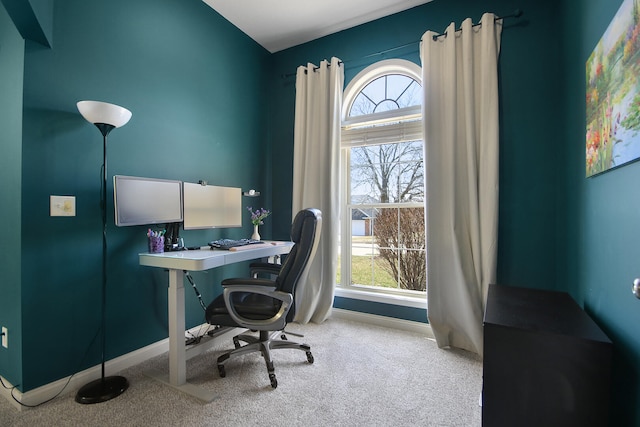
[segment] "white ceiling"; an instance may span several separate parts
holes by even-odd
[[[383,17],[426,3],[432,0],[237,0],[202,0],[266,49],[272,53]]]

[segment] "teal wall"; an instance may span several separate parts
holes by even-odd
[[[518,7],[526,11],[523,18],[505,21],[500,54],[500,104],[501,141],[500,162],[499,252],[498,275],[501,282],[531,287],[556,289],[559,285],[555,277],[563,271],[565,253],[562,249],[562,216],[557,213],[563,209],[563,187],[558,183],[562,170],[551,159],[561,145],[559,135],[550,134],[548,129],[558,129],[562,124],[560,105],[560,77],[549,70],[555,69],[561,56],[560,46],[550,28],[560,26],[555,2],[495,0],[491,1],[462,0],[448,1],[436,0],[419,7],[274,54],[272,98],[276,104],[271,110],[273,151],[280,154],[273,159],[274,181],[285,184],[291,180],[295,79],[294,73],[298,65],[336,56],[345,61],[345,86],[359,72],[372,63],[389,58],[403,58],[419,64],[419,41],[426,30],[443,31],[451,21],[458,23],[470,16],[477,23],[484,12],[490,11],[500,15],[512,14]],[[281,186],[283,190],[274,195],[274,205],[291,206],[291,187]],[[287,224],[282,218],[274,218],[274,235],[283,237]],[[340,306],[361,310],[362,303],[340,298]],[[384,315],[387,309],[377,304],[369,304],[367,312]]]
[[[565,49],[563,85],[566,91],[564,116],[566,120],[562,130],[563,144],[568,148],[564,161],[564,178],[570,191],[567,195],[567,234],[568,272],[563,285],[602,327],[614,343],[614,366],[612,391],[613,419],[610,425],[623,426],[640,426],[640,340],[638,330],[640,323],[640,302],[630,293],[633,279],[640,276],[640,246],[637,239],[640,233],[640,163],[632,163],[591,178],[585,178],[584,156],[585,150],[585,63],[622,3],[622,0],[568,0],[562,13],[567,23],[563,40]]]
[[[269,172],[262,162],[268,142],[263,106],[266,102],[265,74],[270,54],[200,1],[144,0],[115,0],[103,1],[67,0],[54,2],[50,47],[27,39],[24,56],[24,108],[21,165],[12,173],[22,179],[22,211],[9,211],[22,220],[22,233],[14,240],[21,242],[23,265],[16,274],[21,282],[22,353],[21,362],[1,367],[0,373],[22,371],[22,378],[17,374],[20,389],[24,392],[99,363],[101,264],[100,168],[102,161],[102,135],[81,117],[75,105],[78,100],[94,99],[123,105],[134,113],[129,124],[110,133],[108,148],[108,174],[135,175],[197,182],[200,178],[212,184],[261,189],[263,196],[250,202],[268,204],[270,188],[261,186]],[[108,227],[107,360],[167,338],[167,272],[138,266],[137,252],[146,251],[145,227],[116,228],[113,223],[112,186],[109,178]],[[242,272],[242,265],[193,275],[205,300],[213,299],[220,278]],[[200,245],[220,236],[239,238],[250,234],[249,220],[243,229],[182,232],[188,245]],[[77,216],[69,218],[49,216],[49,195],[75,195]],[[202,324],[205,317],[193,293],[187,288],[187,325]],[[15,116],[23,114],[18,102],[10,102],[7,106]],[[19,134],[14,138],[19,154]]]
[[[22,38],[26,40],[32,40],[45,46],[50,47],[52,38],[52,20],[54,0],[1,0]]]
[[[636,236],[640,236],[640,200],[637,183],[640,177],[640,162],[588,179],[584,178],[585,96],[585,61],[620,5],[622,0],[511,1],[507,0],[436,0],[423,6],[274,54],[271,115],[272,131],[274,182],[279,182],[282,190],[274,195],[274,205],[290,206],[290,181],[292,159],[295,77],[291,75],[299,65],[336,56],[345,61],[345,85],[363,68],[378,60],[399,57],[419,63],[418,41],[427,28],[442,32],[451,21],[458,23],[470,16],[477,22],[485,10],[506,16],[518,8],[524,11],[523,18],[505,21],[500,57],[500,124],[501,130],[498,283],[569,292],[613,339],[615,351],[612,394],[612,425],[640,425],[640,410],[636,408],[640,397],[640,343],[636,329],[640,322],[640,304],[629,291],[633,279],[640,276],[640,245],[636,244]],[[336,302],[343,308],[383,315],[399,313],[391,306],[339,298]],[[287,225],[285,221],[274,217],[274,235],[283,238]],[[398,316],[409,319],[415,312]]]
[[[640,248],[633,237],[640,234],[640,198],[637,193],[640,162],[588,179],[584,179],[584,64],[621,2],[604,0],[437,0],[416,8],[271,55],[198,0],[117,0],[101,1],[67,0],[54,2],[51,21],[37,19],[46,40],[25,36],[25,44],[0,7],[0,88],[11,97],[0,97],[0,125],[3,130],[0,176],[23,190],[3,187],[0,218],[23,231],[0,243],[5,253],[16,254],[0,259],[3,274],[0,323],[18,331],[8,352],[0,351],[0,373],[26,391],[99,363],[99,347],[93,340],[99,328],[100,251],[101,247],[99,199],[101,148],[100,132],[81,118],[74,105],[80,99],[94,99],[117,103],[133,110],[132,121],[109,136],[109,175],[124,174],[217,183],[261,190],[262,198],[250,202],[275,210],[264,231],[267,237],[287,239],[290,227],[293,144],[293,114],[296,66],[336,56],[344,60],[346,84],[364,67],[378,60],[399,57],[419,63],[418,41],[426,29],[441,30],[470,16],[477,21],[485,10],[505,15],[521,7],[524,17],[504,22],[500,62],[500,205],[498,277],[501,284],[568,291],[612,338],[615,349],[612,425],[639,425],[640,342],[633,328],[640,323],[639,303],[629,292],[632,280],[639,275]],[[110,215],[107,359],[118,356],[167,337],[165,272],[138,266],[136,253],[145,250],[144,227],[115,228]],[[47,215],[50,194],[76,195],[77,217],[52,218]],[[194,275],[205,300],[214,297],[214,283],[244,267]],[[341,299],[341,307],[394,316],[395,308]],[[203,317],[194,295],[187,292],[188,326],[200,323]],[[184,232],[188,244],[199,244],[219,236],[219,232]],[[249,223],[242,229],[226,231],[230,238],[249,234]],[[35,13],[48,2],[31,1]],[[414,311],[396,316],[407,318],[417,315]]]
[[[20,228],[21,224],[21,210],[22,130],[22,100],[24,49],[24,41],[1,2],[0,4],[0,148],[2,152],[0,159],[0,223],[4,224],[4,236],[0,241],[0,270],[1,274],[0,285],[0,325],[9,328],[9,349],[0,348],[0,374],[14,385],[22,382],[21,319],[21,274],[20,270],[21,254]]]

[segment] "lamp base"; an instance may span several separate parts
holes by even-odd
[[[78,403],[85,404],[91,404],[104,402],[114,398],[126,391],[129,385],[128,380],[121,376],[110,376],[91,381],[79,389],[74,400]]]

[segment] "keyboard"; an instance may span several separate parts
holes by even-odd
[[[220,239],[209,242],[209,246],[212,248],[222,249],[227,250],[234,247],[249,245],[253,244],[264,243],[260,240],[248,239],[241,239],[237,240],[229,239]]]

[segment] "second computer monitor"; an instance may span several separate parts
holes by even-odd
[[[185,230],[198,229],[242,227],[242,207],[241,188],[205,185],[183,182],[183,227]]]

